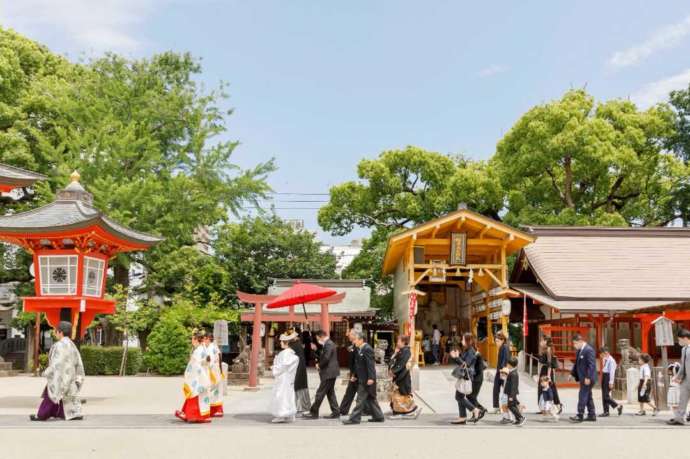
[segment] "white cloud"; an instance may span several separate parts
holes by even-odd
[[[630,99],[639,106],[644,108],[649,107],[657,103],[667,100],[669,94],[672,90],[687,89],[690,82],[690,68],[679,74],[666,78],[647,84],[630,96]]]
[[[680,22],[661,28],[645,41],[637,45],[631,47],[625,50],[615,52],[608,62],[611,67],[620,68],[636,65],[656,52],[665,49],[671,48],[677,45],[685,37],[690,34],[690,15]]]
[[[498,74],[506,72],[508,69],[508,67],[501,65],[494,64],[482,69],[478,73],[477,71],[477,76],[481,78],[485,78],[497,75]]]
[[[38,39],[42,39],[45,34],[60,35],[81,50],[106,51],[134,51],[141,47],[142,42],[137,36],[137,30],[153,11],[157,0],[0,0],[0,22],[5,27],[9,27]]]

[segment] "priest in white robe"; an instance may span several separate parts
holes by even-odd
[[[84,368],[79,350],[69,337],[72,332],[72,323],[64,321],[60,321],[54,332],[56,339],[49,352],[49,365],[42,375],[48,380],[42,396],[43,400],[36,415],[29,416],[32,421],[44,421],[52,417],[69,420],[82,420],[81,401],[79,394],[85,378]]]
[[[294,383],[298,365],[299,365],[299,358],[289,346],[288,343],[297,337],[297,333],[286,333],[280,336],[280,343],[282,350],[276,357],[273,364],[272,371],[274,378],[274,383],[273,392],[270,410],[274,417],[272,423],[279,423],[294,422],[297,410],[295,396]]]

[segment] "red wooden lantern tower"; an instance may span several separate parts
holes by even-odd
[[[108,260],[120,252],[144,250],[159,242],[160,238],[127,228],[115,222],[93,207],[93,196],[85,190],[79,182],[80,175],[75,171],[71,176],[71,182],[65,189],[58,192],[55,201],[45,206],[26,212],[0,217],[0,240],[21,246],[32,254],[35,279],[35,296],[23,298],[24,312],[45,313],[50,326],[55,326],[59,320],[70,320],[75,326],[73,337],[81,337],[96,314],[111,314],[115,312],[115,301],[104,298]],[[80,324],[77,336],[76,324]]]

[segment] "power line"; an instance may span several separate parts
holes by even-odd
[[[319,210],[322,208],[316,207],[273,207],[270,209],[279,210]],[[256,208],[254,207],[240,207],[244,210],[256,210]]]
[[[291,192],[271,192],[271,194],[282,195],[287,195],[306,196],[329,196],[329,193],[311,193]]]

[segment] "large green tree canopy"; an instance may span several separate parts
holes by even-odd
[[[461,201],[473,208],[488,215],[496,217],[503,206],[503,196],[498,179],[484,162],[473,162],[460,157],[431,152],[415,147],[409,146],[402,150],[384,151],[378,158],[361,160],[357,167],[358,180],[346,182],[331,188],[329,202],[319,210],[318,219],[320,226],[336,235],[348,234],[356,226],[367,228],[394,230],[413,224],[420,223],[455,209]]]
[[[127,266],[133,257],[147,268],[157,267],[156,276],[147,277],[146,292],[169,294],[179,273],[180,249],[194,245],[193,231],[200,226],[212,226],[221,222],[248,202],[253,203],[270,190],[264,176],[274,168],[272,163],[259,164],[251,170],[240,170],[233,164],[231,156],[237,144],[227,139],[226,121],[230,111],[224,107],[226,96],[223,86],[209,92],[203,91],[195,79],[201,71],[198,61],[187,54],[165,53],[146,59],[128,59],[112,54],[81,64],[71,63],[45,48],[10,31],[0,29],[0,160],[45,174],[49,179],[37,187],[36,200],[32,206],[52,200],[55,190],[65,185],[72,170],[79,169],[84,186],[94,194],[94,204],[117,221],[140,230],[164,236],[166,240],[148,252],[119,257],[114,263],[116,282],[127,284]],[[216,269],[205,263],[199,263],[209,276]]]
[[[499,142],[493,161],[508,196],[506,220],[511,223],[545,224],[640,225],[666,225],[678,216],[672,192],[687,175],[687,171],[674,155],[663,150],[664,142],[673,132],[673,115],[668,106],[659,105],[641,112],[631,101],[615,100],[598,103],[583,90],[570,90],[559,100],[536,106],[523,115]]]

